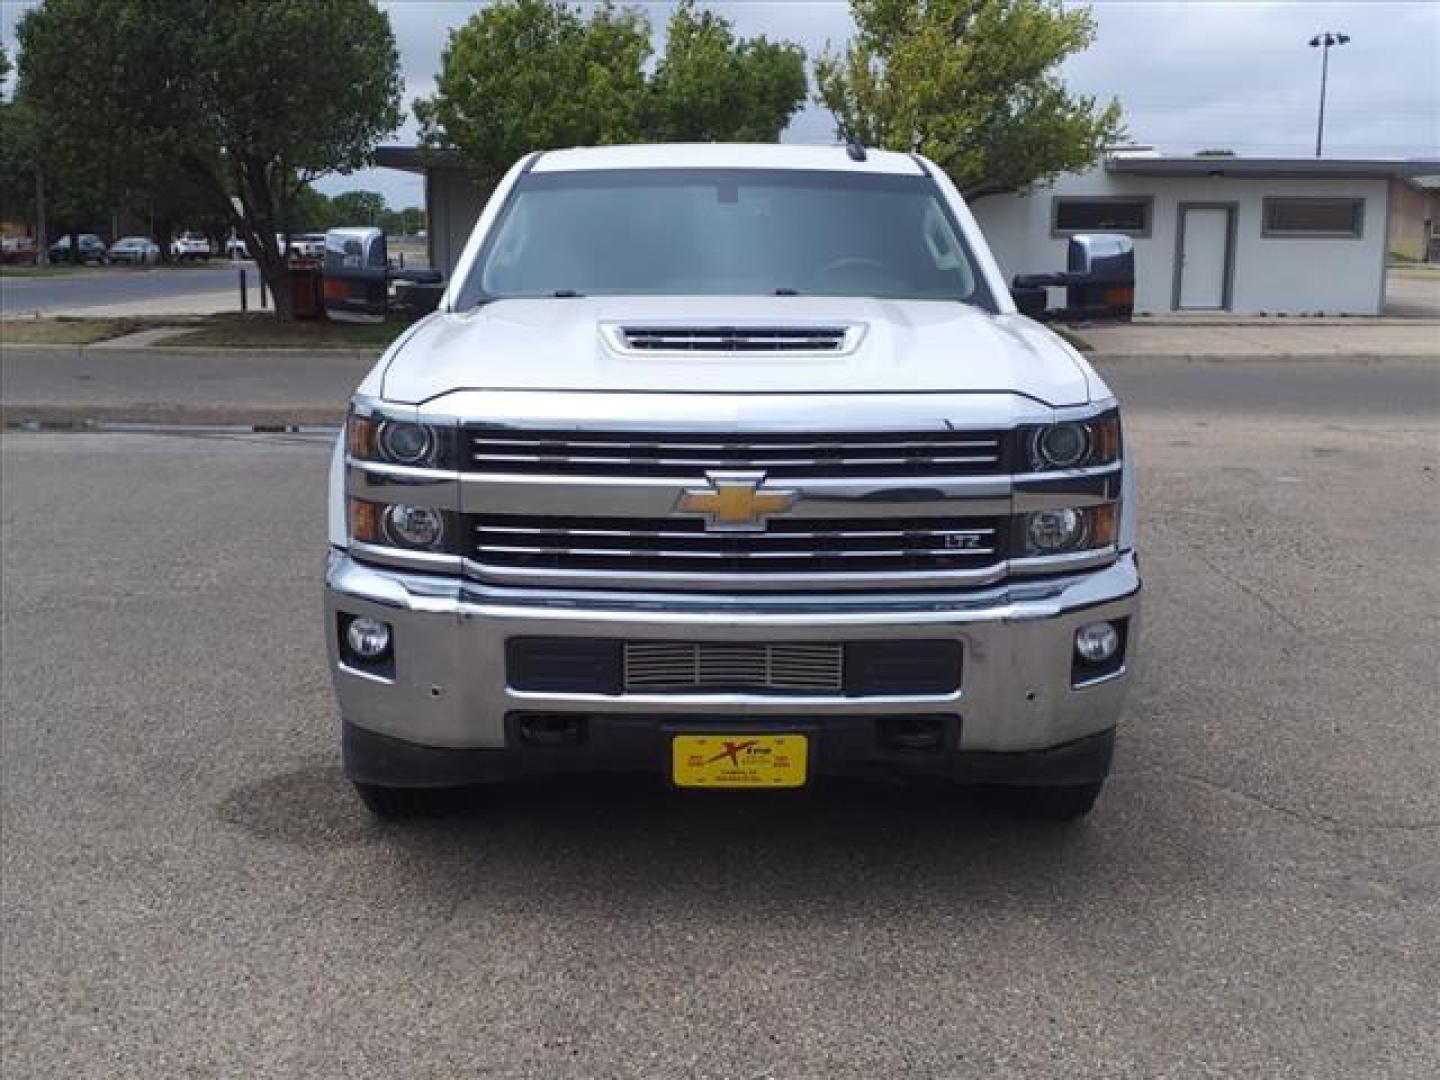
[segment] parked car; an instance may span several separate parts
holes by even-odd
[[[539,773],[638,770],[683,788],[773,791],[839,773],[929,776],[989,789],[995,802],[1026,816],[1072,820],[1090,811],[1108,774],[1140,632],[1135,475],[1115,393],[1079,352],[1018,308],[1061,277],[1071,305],[1124,319],[1134,290],[1133,250],[1126,236],[1073,237],[1067,272],[1010,289],[962,197],[941,168],[917,155],[848,148],[710,145],[544,151],[526,156],[499,183],[436,311],[399,338],[357,388],[331,463],[325,623],[345,770],[373,813],[400,817],[445,807],[437,789]]]
[[[171,256],[178,262],[208,260],[212,253],[210,240],[202,234],[194,232],[183,232],[172,240],[171,249]]]
[[[0,263],[11,264],[33,264],[37,261],[38,249],[34,237],[20,235],[0,237]]]
[[[57,241],[50,245],[49,252],[52,261],[93,263],[105,264],[108,260],[108,249],[98,235],[90,233],[81,233],[79,237],[79,259],[72,259],[71,250],[71,238],[69,234],[62,235]]]
[[[154,265],[160,261],[161,248],[150,238],[141,236],[129,236],[118,241],[108,250],[111,263],[122,263],[136,265]]]
[[[250,256],[246,242],[242,238],[232,236],[225,241],[225,255],[227,259],[235,260],[248,259]]]

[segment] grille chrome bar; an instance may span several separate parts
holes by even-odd
[[[623,656],[624,684],[626,691],[708,689],[840,692],[844,687],[844,645],[825,643],[740,643],[626,642]]]
[[[838,530],[834,531],[812,532],[797,531],[756,533],[748,538],[756,541],[806,539],[881,539],[902,538],[910,534],[903,530]],[[693,539],[698,535],[693,530],[685,531],[621,529],[564,528],[553,530],[566,536],[585,537],[642,538],[668,539],[672,538]],[[995,529],[983,528],[938,528],[926,531],[926,535],[939,536],[993,535]],[[476,527],[486,533],[534,535],[535,528],[491,524],[487,522]]]
[[[488,553],[595,557],[640,558],[791,559],[813,559],[816,553],[807,551],[734,552],[691,550],[640,549],[560,547],[532,547],[489,545],[476,545],[476,552]],[[825,551],[826,557],[861,558],[895,558],[895,551],[880,551],[835,549]],[[956,555],[957,549],[942,548],[936,549],[910,548],[905,550],[906,554],[935,557]],[[971,547],[962,549],[966,554],[981,555],[993,555],[995,549]]]
[[[653,519],[540,517],[503,515],[470,515],[468,556],[477,571],[501,576],[508,570],[683,574],[691,572],[732,574],[738,576],[877,572],[910,573],[980,570],[1004,560],[1007,518],[886,519],[882,529],[857,529],[853,520],[835,519],[836,529],[826,529],[827,519],[774,519],[765,532],[707,532],[703,521],[677,518]]]
[[[475,426],[466,429],[466,471],[531,475],[576,475],[699,478],[707,471],[719,469],[756,469],[765,471],[771,479],[873,476],[933,478],[938,475],[1003,475],[1008,438],[1001,432],[885,432],[833,435],[764,433],[752,438],[709,438],[681,432],[587,432],[508,430]]]

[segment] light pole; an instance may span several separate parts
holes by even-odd
[[[1322,154],[1325,101],[1328,75],[1328,53],[1331,47],[1348,43],[1351,39],[1347,34],[1327,31],[1312,37],[1309,42],[1310,47],[1322,49],[1322,71],[1315,154],[1317,160]]]

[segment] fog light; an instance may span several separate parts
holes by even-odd
[[[369,661],[378,660],[388,652],[391,644],[391,634],[389,625],[372,617],[361,616],[351,619],[346,629],[346,639],[350,648],[357,657]]]
[[[1083,626],[1077,632],[1075,638],[1075,648],[1078,655],[1088,664],[1100,664],[1110,659],[1115,654],[1120,642],[1119,635],[1114,625],[1108,622],[1099,622]]]

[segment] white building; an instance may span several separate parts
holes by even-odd
[[[1116,153],[1092,169],[1022,193],[981,197],[970,205],[1007,275],[1065,269],[1067,238],[1077,232],[1120,232],[1133,237],[1136,257],[1136,312],[1225,311],[1241,314],[1379,315],[1384,299],[1391,179],[1438,171],[1435,162],[1163,156],[1141,151]]]
[[[981,197],[971,206],[1007,276],[1065,269],[1067,236],[1086,231],[1124,232],[1135,239],[1137,277],[1136,312],[1225,311],[1248,314],[1378,314],[1383,306],[1391,179],[1440,173],[1440,162],[1160,156],[1148,151],[1117,152],[1092,169],[1022,193]],[[453,152],[386,146],[377,152],[376,164],[425,174],[431,266],[450,273],[486,200]]]

